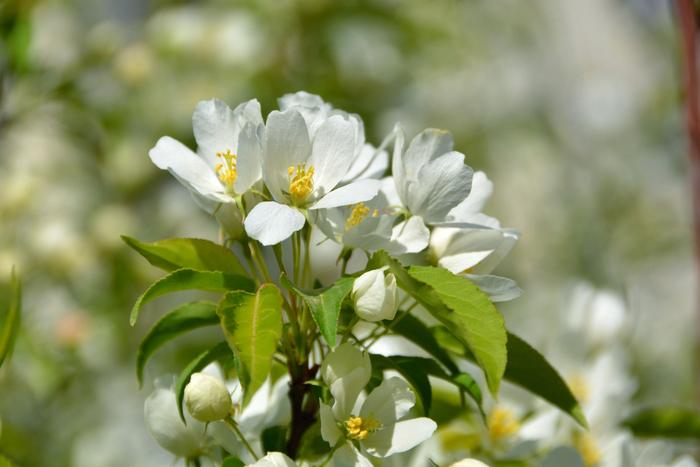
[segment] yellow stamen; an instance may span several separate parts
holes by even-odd
[[[370,209],[361,202],[355,205],[352,210],[350,215],[347,219],[345,225],[345,231],[349,230],[358,225],[366,218],[370,211]]]
[[[345,426],[348,438],[359,440],[363,440],[371,433],[380,428],[381,424],[376,419],[369,417],[364,418],[351,416],[345,423]]]
[[[591,435],[587,433],[580,433],[574,436],[574,446],[578,451],[582,458],[585,466],[592,467],[600,463],[602,457],[599,449],[595,441]]]
[[[584,403],[588,401],[590,394],[590,389],[585,379],[578,375],[573,377],[568,380],[568,385],[572,393],[576,398],[579,402]]]
[[[296,204],[304,201],[313,190],[313,183],[314,167],[310,166],[307,170],[305,164],[299,164],[296,168],[292,166],[288,167],[289,187],[289,192],[294,203]]]
[[[218,163],[215,168],[215,171],[221,181],[225,184],[228,189],[231,189],[237,178],[237,155],[232,153],[228,148],[225,152],[217,152],[216,155],[218,158],[222,159],[222,163]]]
[[[500,407],[496,407],[489,415],[488,420],[489,434],[492,440],[497,441],[502,440],[511,436],[518,432],[520,428],[520,424],[512,412],[508,409]]]

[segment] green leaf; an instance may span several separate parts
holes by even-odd
[[[182,406],[185,388],[189,381],[192,374],[200,371],[212,362],[233,356],[231,350],[226,342],[222,341],[217,344],[213,347],[201,353],[190,362],[181,372],[176,382],[175,390],[177,399],[177,403],[178,409],[181,419],[185,422]]]
[[[121,236],[122,240],[129,246],[144,257],[152,265],[168,271],[184,268],[206,271],[216,271],[245,276],[247,272],[233,252],[228,248],[205,239],[189,238],[174,238],[148,243],[141,242],[128,236]]]
[[[460,390],[470,396],[470,397],[476,404],[482,416],[485,416],[482,405],[483,398],[481,390],[475,379],[467,373],[461,373],[452,377],[451,380]]]
[[[235,457],[228,457],[224,459],[221,467],[245,467],[245,465],[239,458]]]
[[[0,329],[0,366],[12,351],[19,330],[21,306],[21,282],[13,268],[10,281],[10,296],[9,305],[7,310],[2,317]]]
[[[247,277],[215,271],[199,271],[191,269],[179,269],[153,283],[137,300],[132,309],[130,317],[130,324],[133,326],[138,318],[139,313],[142,306],[158,297],[172,292],[195,289],[217,292],[223,292],[233,290],[245,290],[250,291],[254,290],[255,285],[253,281]]]
[[[263,452],[284,452],[286,445],[286,441],[287,427],[283,426],[271,426],[262,431],[261,437]]]
[[[392,331],[404,337],[420,347],[439,361],[451,374],[455,374],[459,373],[459,369],[446,351],[442,348],[429,329],[424,323],[417,318],[408,313],[399,320],[395,321],[392,325]]]
[[[505,379],[529,391],[554,405],[569,415],[583,427],[587,427],[585,416],[578,402],[563,379],[552,365],[539,352],[518,336],[508,332],[507,350],[508,354],[507,364],[504,375]],[[443,327],[433,328],[433,332],[440,344],[451,351],[470,359],[476,360],[469,349],[462,345],[451,335],[449,330]]]
[[[216,304],[209,302],[192,302],[183,305],[163,316],[153,327],[141,342],[137,354],[137,377],[140,386],[142,384],[144,367],[149,358],[157,349],[170,340],[187,331],[197,328],[218,323],[219,319],[216,313]]]
[[[678,407],[665,406],[644,409],[634,414],[623,422],[623,425],[629,428],[636,436],[643,437],[656,437],[680,439],[700,439],[700,413],[696,410]]]
[[[498,390],[499,384],[505,370],[507,357],[506,345],[507,339],[503,318],[485,293],[464,277],[453,274],[445,269],[427,266],[411,266],[408,271],[411,277],[429,286],[446,307],[427,307],[428,311],[449,327],[456,336],[468,345],[474,355],[479,366],[484,370],[489,388],[495,394]]]
[[[310,290],[302,290],[298,288],[283,274],[281,277],[281,283],[287,288],[303,299],[309,308],[314,320],[319,328],[325,340],[330,347],[335,347],[338,322],[342,302],[352,289],[354,281],[354,277],[345,277],[341,278],[329,287],[321,289]]]
[[[376,354],[370,354],[373,371],[377,370],[380,371],[389,369],[398,371],[412,386],[420,399],[425,414],[428,415],[430,411],[432,400],[432,392],[429,380],[428,375],[438,376],[449,379],[446,373],[431,359],[419,357],[399,356],[392,356],[388,357]]]
[[[221,324],[230,347],[237,357],[242,371],[239,375],[244,391],[243,405],[246,405],[255,392],[264,382],[270,373],[273,357],[282,334],[282,296],[276,286],[268,283],[261,286],[255,294],[238,291],[228,292],[219,304],[217,312],[221,320]]]

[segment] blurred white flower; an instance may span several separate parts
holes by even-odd
[[[452,467],[489,467],[488,465],[478,460],[471,458],[467,458],[454,463],[449,466]]]
[[[256,462],[252,464],[248,464],[248,467],[296,467],[296,463],[283,453],[277,452],[271,452],[266,455]]]
[[[353,285],[352,294],[355,310],[359,317],[367,321],[374,322],[382,320],[389,320],[393,319],[398,308],[398,290],[395,276],[391,273],[385,273],[384,269],[376,269],[364,273],[355,280]]]

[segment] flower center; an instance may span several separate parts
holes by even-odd
[[[517,433],[520,428],[520,424],[511,411],[505,408],[497,407],[489,414],[488,421],[489,433],[492,440],[501,440],[511,436],[516,433]]]
[[[306,164],[300,164],[295,167],[293,166],[288,167],[289,187],[289,192],[294,203],[303,202],[313,190],[313,183],[314,167],[310,166],[306,170]]]
[[[590,393],[590,389],[586,381],[583,377],[577,375],[573,377],[568,380],[568,385],[572,393],[576,398],[579,402],[584,403],[589,400]]]
[[[371,433],[380,428],[380,423],[375,419],[371,417],[358,417],[351,416],[345,423],[347,435],[350,439],[363,440]]]
[[[355,227],[361,223],[369,214],[370,210],[364,203],[360,202],[354,206],[349,217],[347,219],[345,225],[345,230],[347,231]],[[375,208],[372,212],[372,217],[377,217],[379,214],[379,210]]]
[[[588,433],[580,433],[574,437],[574,446],[578,451],[582,458],[584,463],[587,467],[591,467],[597,465],[601,460],[601,454],[595,441]]]
[[[237,178],[237,155],[227,149],[225,152],[217,152],[216,155],[222,161],[215,166],[215,171],[221,182],[225,184],[228,189],[231,189]]]

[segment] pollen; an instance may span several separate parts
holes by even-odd
[[[225,184],[227,188],[231,189],[237,178],[237,155],[227,149],[225,152],[217,152],[216,156],[222,161],[215,166],[215,171],[221,182]]]
[[[488,422],[489,434],[492,440],[497,441],[502,440],[511,436],[518,432],[520,428],[520,424],[510,409],[500,407],[496,407],[490,414],[488,418]]]
[[[600,463],[602,457],[599,449],[595,441],[592,436],[586,433],[579,433],[574,438],[574,446],[582,457],[585,467],[593,467]]]
[[[345,231],[349,230],[355,227],[361,223],[370,213],[370,208],[366,207],[364,203],[357,203],[353,208],[350,215],[347,219],[345,225]],[[375,217],[373,213],[374,218]]]
[[[311,166],[307,169],[305,164],[300,164],[295,167],[293,166],[288,167],[289,187],[289,192],[294,202],[303,202],[313,190],[313,183],[314,167]]]
[[[380,428],[380,424],[376,419],[369,417],[356,417],[352,416],[345,422],[345,426],[348,438],[359,440],[363,440],[371,433]]]

